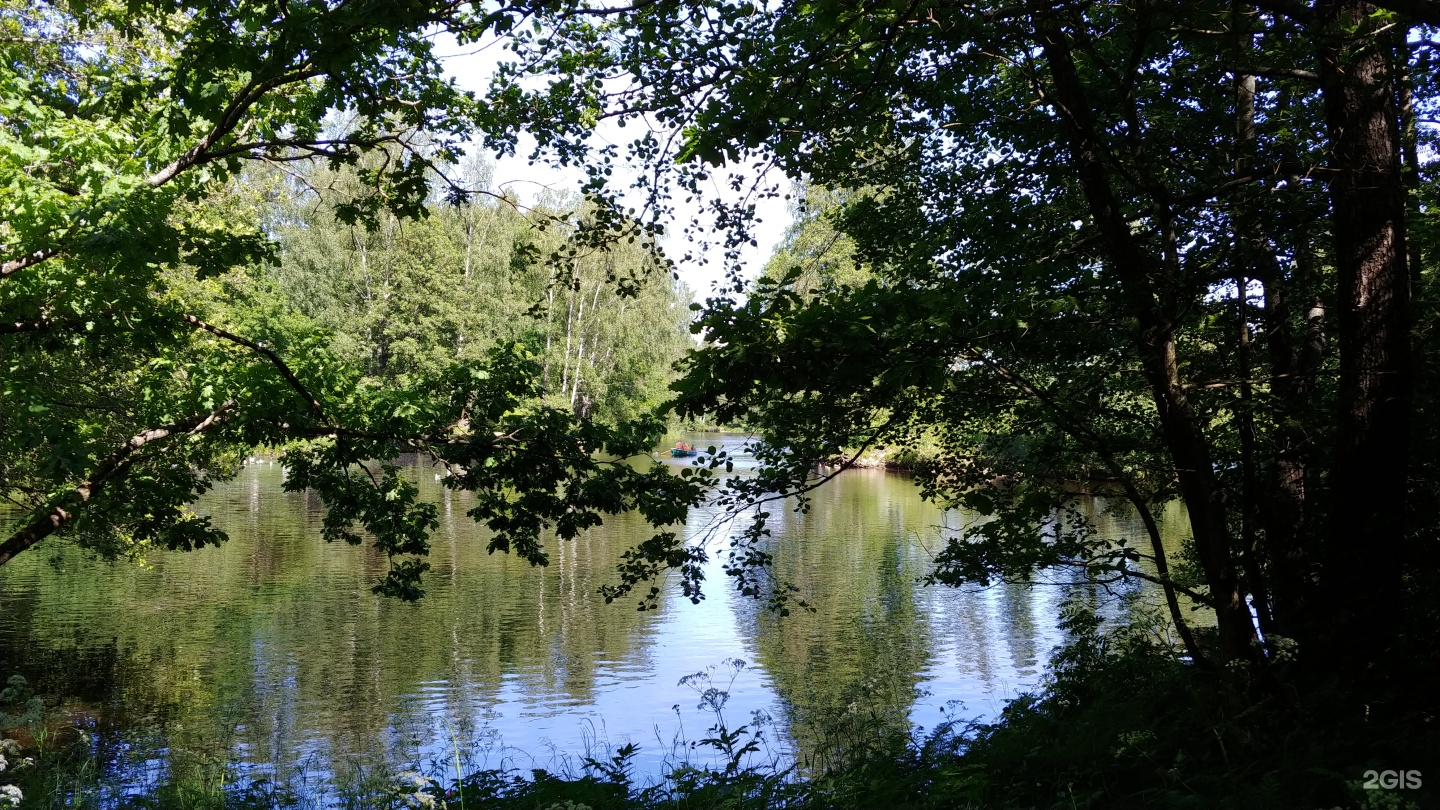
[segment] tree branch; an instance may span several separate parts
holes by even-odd
[[[234,130],[247,110],[257,102],[267,93],[279,87],[322,75],[323,71],[313,68],[307,68],[280,75],[262,82],[253,82],[241,91],[222,113],[217,124],[188,150],[164,168],[147,178],[144,183],[152,188],[164,185],[186,169],[216,159],[217,155],[209,151],[214,144]]]
[[[48,331],[57,324],[62,322],[51,318],[43,316],[35,320],[31,321],[5,322],[0,324],[0,335],[33,332],[39,332]]]
[[[1312,71],[1296,68],[1288,68],[1253,65],[1227,65],[1225,69],[1230,73],[1239,74],[1247,74],[1272,78],[1288,78],[1318,84],[1320,80],[1319,75]]]
[[[99,495],[107,484],[124,474],[136,462],[135,453],[145,446],[161,441],[182,432],[188,435],[198,434],[226,419],[237,403],[230,399],[210,414],[199,414],[136,434],[99,462],[85,480],[72,490],[62,495],[41,515],[0,543],[0,566],[68,524],[74,517],[73,510],[83,506]]]
[[[1055,422],[1062,430],[1076,438],[1091,444],[1108,470],[1120,483],[1128,499],[1137,510],[1147,533],[1158,575],[1157,581],[1162,587],[1171,618],[1193,660],[1204,667],[1207,663],[1189,627],[1184,620],[1176,596],[1177,586],[1170,576],[1167,556],[1159,526],[1152,511],[1133,480],[1109,449],[1109,444],[1097,433],[1075,417],[1050,395],[983,352],[975,351],[973,357],[1026,395],[1039,402],[1054,415]],[[1201,599],[1202,603],[1213,605],[1213,599]]]
[[[289,385],[297,391],[305,400],[318,419],[323,423],[329,423],[319,399],[314,396],[276,352],[263,345],[203,321],[193,315],[185,314],[182,319],[199,329],[209,332],[221,338],[261,354],[267,358],[280,372]]]
[[[4,278],[29,267],[45,261],[58,253],[58,248],[49,247],[36,250],[30,253],[5,262],[0,265],[0,278]]]
[[[1072,560],[1059,563],[1068,567],[1116,572],[1121,578],[1130,577],[1161,586],[1163,588],[1172,588],[1199,604],[1214,609],[1216,605],[1213,596],[1195,590],[1176,582],[1168,576],[1158,576],[1117,564]]]
[[[279,87],[322,75],[322,71],[312,67],[295,70],[262,82],[252,82],[228,105],[215,126],[188,150],[164,168],[145,179],[142,184],[153,188],[164,185],[189,168],[214,160],[230,153],[209,151],[219,140],[229,134],[239,125],[244,114],[267,93]],[[0,278],[7,277],[19,271],[41,263],[61,253],[60,247],[52,246],[36,250],[0,264]]]
[[[373,148],[385,143],[392,143],[400,141],[400,134],[392,134],[366,139],[339,139],[317,140],[281,139],[240,143],[209,151],[205,156],[206,161],[214,160],[238,154],[253,153],[262,150],[288,148],[300,150],[305,154],[298,155],[296,159],[309,159],[317,156],[326,157],[335,157],[341,154],[337,148],[354,147],[365,149]],[[264,156],[264,160],[282,160],[286,158],[273,156]]]

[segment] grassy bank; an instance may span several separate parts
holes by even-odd
[[[902,446],[867,449],[856,457],[853,450],[848,450],[843,454],[830,460],[833,465],[839,465],[854,456],[851,467],[866,469],[887,469],[897,471],[914,471],[939,460],[940,452],[938,444],[932,440],[926,439],[919,442]]]
[[[648,783],[635,776],[633,746],[575,759],[551,769],[467,768],[460,758],[423,767],[358,767],[317,782],[300,777],[237,784],[223,763],[173,764],[148,787],[121,795],[107,781],[105,760],[91,744],[69,745],[24,752],[34,762],[8,771],[0,779],[24,792],[24,808],[143,808],[157,810],[281,807],[432,808],[479,810],[669,810],[793,808],[801,810],[988,808],[1175,808],[1413,810],[1438,805],[1440,773],[1425,770],[1439,762],[1440,736],[1420,711],[1415,720],[1374,727],[1335,727],[1322,699],[1300,700],[1284,691],[1244,702],[1241,710],[1215,713],[1217,680],[1183,662],[1146,627],[1102,634],[1095,618],[1079,613],[1068,618],[1072,642],[1058,653],[1045,689],[1014,701],[994,724],[950,724],[921,739],[885,732],[882,725],[854,717],[832,717],[825,750],[800,764],[767,752],[764,729],[727,726],[722,712],[705,737],[680,748],[696,752],[695,761],[677,758],[662,781]],[[1379,773],[1418,770],[1410,785],[1384,787]],[[1231,672],[1225,689],[1245,680]]]

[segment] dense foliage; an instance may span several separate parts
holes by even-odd
[[[872,279],[797,295],[802,270],[769,276],[745,296],[713,299],[701,319],[710,346],[691,362],[678,407],[763,422],[774,456],[801,484],[808,463],[843,446],[903,440],[919,426],[945,428],[948,459],[927,479],[936,494],[1025,519],[994,521],[946,554],[941,577],[1012,576],[1094,550],[1080,533],[1064,533],[1047,544],[1023,527],[1064,499],[1046,480],[1085,469],[1102,471],[1141,508],[1173,492],[1186,500],[1191,516],[1200,597],[1218,617],[1218,650],[1189,645],[1196,659],[1264,661],[1262,634],[1363,646],[1362,657],[1396,649],[1394,616],[1420,559],[1404,538],[1415,372],[1409,347],[1428,314],[1411,306],[1411,287],[1427,284],[1426,237],[1405,239],[1424,218],[1429,130],[1419,125],[1434,102],[1428,4],[1225,4],[879,5],[718,3],[683,9],[649,7],[602,22],[566,19],[514,47],[551,68],[583,49],[595,71],[533,92],[533,108],[643,112],[683,131],[681,183],[723,162],[767,158],[814,185],[849,190],[831,219]],[[973,486],[1011,470],[1030,482],[1001,491]],[[617,66],[633,83],[616,91],[597,77]],[[585,118],[550,119],[552,131],[583,131]]]
[[[1324,707],[1369,740],[1395,734],[1393,721],[1420,735],[1436,711],[1433,693],[1418,687],[1437,660],[1435,555],[1433,375],[1433,164],[1437,9],[1430,3],[1321,0],[1311,3],[725,3],[641,6],[600,21],[560,17],[514,44],[524,63],[567,76],[530,92],[531,122],[578,144],[595,117],[641,115],[673,129],[674,184],[686,189],[734,164],[770,163],[840,200],[817,225],[848,238],[852,259],[826,269],[803,244],[789,271],[776,268],[707,302],[698,324],[707,342],[687,363],[675,408],[761,428],[763,474],[734,492],[738,504],[815,486],[815,464],[857,447],[938,442],[940,458],[920,475],[928,494],[993,515],[941,551],[934,579],[952,583],[1027,579],[1043,568],[1083,566],[1093,582],[1146,577],[1160,584],[1187,658],[1213,678],[1212,711],[1233,714],[1269,700]],[[1078,480],[1125,494],[1149,530],[1120,544],[1092,533],[1070,508]],[[1154,504],[1175,496],[1187,505],[1192,543],[1184,559],[1168,559],[1153,517]],[[759,520],[736,550],[742,566],[766,562]],[[719,211],[717,224],[744,231],[744,205]]]
[[[457,206],[431,199],[421,219],[408,220],[389,214],[372,230],[336,220],[334,203],[310,189],[355,186],[354,176],[318,170],[298,182],[287,178],[267,212],[277,223],[279,263],[252,268],[250,282],[257,298],[269,293],[279,306],[333,334],[335,354],[376,380],[392,383],[435,375],[457,360],[481,361],[495,345],[522,344],[541,365],[539,384],[551,406],[612,421],[638,418],[664,400],[673,364],[692,344],[688,337],[688,294],[670,283],[653,250],[630,242],[578,251],[557,262],[577,230],[571,213],[585,214],[584,200],[552,194],[530,209],[511,196],[476,197]],[[483,187],[484,165],[473,163],[467,185]]]
[[[468,42],[509,19],[446,2],[281,3],[7,3],[0,7],[0,254],[0,344],[5,370],[0,396],[0,490],[21,512],[0,542],[0,565],[58,531],[106,555],[142,555],[147,547],[192,548],[221,541],[224,535],[186,506],[255,447],[285,447],[289,488],[313,488],[327,503],[326,538],[358,543],[368,534],[393,562],[378,591],[416,598],[435,511],[388,461],[403,452],[422,453],[447,469],[449,482],[482,496],[472,514],[495,530],[494,546],[543,563],[542,532],[569,538],[604,515],[637,508],[658,526],[676,522],[699,490],[659,471],[620,460],[651,451],[664,425],[641,412],[683,341],[675,295],[646,232],[599,199],[560,201],[530,215],[454,171],[462,144],[494,116],[493,109],[444,78],[430,39],[440,29]],[[531,306],[545,319],[543,328],[517,314]],[[590,411],[634,421],[601,425]],[[674,537],[662,532],[652,547],[670,550]]]
[[[1421,0],[968,3],[712,2],[603,8],[571,1],[484,9],[420,2],[5,5],[0,306],[5,355],[0,465],[29,518],[0,548],[0,563],[61,527],[99,548],[203,545],[217,535],[183,508],[236,451],[290,441],[291,486],[316,488],[331,506],[325,536],[359,542],[361,526],[398,559],[381,590],[414,597],[433,512],[393,468],[366,464],[406,449],[435,455],[481,496],[475,514],[497,531],[495,545],[540,562],[542,528],[568,538],[606,514],[637,507],[657,526],[680,519],[708,481],[601,461],[649,449],[655,421],[610,427],[586,419],[588,386],[606,380],[596,348],[601,279],[622,278],[596,256],[623,240],[652,245],[678,195],[697,196],[729,166],[768,162],[839,202],[815,224],[845,237],[844,259],[827,268],[797,233],[794,265],[706,302],[673,410],[761,427],[760,474],[727,483],[719,502],[737,510],[816,486],[815,464],[851,448],[936,441],[941,454],[921,475],[927,494],[992,514],[939,553],[939,582],[1024,580],[1043,567],[1081,566],[1093,581],[1146,577],[1160,585],[1187,660],[1206,674],[1204,712],[1229,718],[1258,706],[1327,707],[1370,739],[1433,725],[1435,694],[1417,687],[1440,658],[1435,497],[1434,298],[1433,169],[1437,7]],[[455,250],[457,229],[436,217],[432,238],[389,217],[421,214],[436,175],[474,131],[505,151],[529,131],[542,153],[587,172],[586,197],[546,284],[549,351],[510,344],[468,356],[458,318],[444,307],[424,312],[424,250]],[[314,277],[305,251],[344,255],[344,278],[371,282],[372,250],[388,294],[359,313],[310,302],[341,340],[213,306],[217,273],[265,258],[277,243],[216,192],[248,160],[283,166],[318,157],[357,168],[358,189],[309,224],[282,223],[296,251],[276,283]],[[465,40],[503,32],[514,54],[483,101],[442,82],[426,36],[443,29]],[[1076,477],[1123,492],[1148,525],[1147,535],[1114,545],[1069,511]],[[703,552],[662,531],[626,559],[623,585],[678,567],[692,596]],[[766,580],[765,512],[757,511],[730,558],[740,588],[783,605],[789,589]],[[1193,553],[1168,560],[1153,517],[1153,504],[1177,495],[1188,507]],[[720,255],[735,257],[753,208],[711,204]],[[639,222],[616,210],[615,163],[638,161]],[[595,146],[597,122],[644,122],[631,144]],[[1264,743],[1213,729],[1223,757]],[[577,351],[555,367],[561,310]],[[330,109],[353,113],[333,134],[319,125]],[[403,321],[413,315],[443,340],[421,340]],[[1182,597],[1207,609],[1187,617]]]

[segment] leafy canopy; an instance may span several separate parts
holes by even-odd
[[[389,460],[404,452],[421,453],[449,467],[450,482],[480,495],[473,515],[495,530],[494,546],[543,564],[546,531],[568,539],[605,515],[637,508],[658,527],[675,522],[700,491],[695,484],[620,460],[653,448],[664,423],[651,417],[605,426],[544,399],[544,357],[523,341],[488,339],[456,358],[417,352],[406,375],[378,376],[340,350],[316,320],[289,309],[257,285],[300,225],[278,221],[274,178],[327,172],[348,178],[345,192],[328,198],[328,228],[348,227],[363,243],[400,220],[426,217],[443,198],[462,207],[484,190],[452,175],[463,144],[507,115],[502,106],[459,90],[444,74],[431,42],[442,31],[466,42],[509,27],[527,8],[480,9],[450,2],[72,2],[0,3],[0,363],[0,490],[19,511],[0,541],[0,564],[57,532],[108,555],[141,555],[148,547],[191,548],[222,541],[223,534],[185,506],[256,448],[284,448],[290,489],[313,488],[327,504],[326,539],[375,543],[393,562],[377,591],[415,599],[435,514]],[[553,249],[557,261],[606,251],[640,231],[618,211],[594,206]],[[674,537],[662,531],[654,543],[669,550]],[[424,292],[411,303],[442,303]]]

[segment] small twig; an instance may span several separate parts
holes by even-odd
[[[184,314],[183,319],[195,327],[264,355],[279,371],[292,388],[302,395],[311,409],[322,423],[329,423],[319,399],[309,391],[277,353],[259,343],[255,342],[203,321],[192,315]]]

